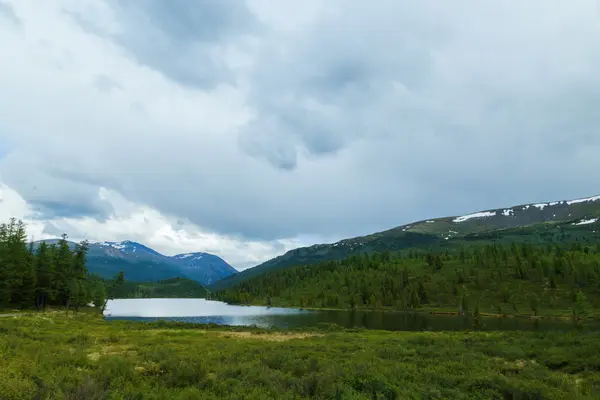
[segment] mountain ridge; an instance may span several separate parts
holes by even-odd
[[[211,286],[211,290],[219,290],[233,286],[253,277],[272,270],[303,264],[311,264],[327,260],[339,260],[356,253],[383,251],[396,251],[416,247],[431,246],[463,239],[472,239],[483,233],[507,231],[514,229],[543,225],[538,228],[543,230],[545,224],[596,224],[600,218],[600,195],[575,199],[535,203],[528,203],[494,209],[480,210],[469,214],[432,218],[401,225],[383,231],[341,240],[333,243],[317,244],[311,246],[294,249],[254,267],[244,270],[234,276],[224,278]]]
[[[183,253],[197,255],[193,257],[180,257],[183,255],[167,256],[143,244],[129,240],[117,242],[110,241],[90,242],[89,247],[87,261],[88,270],[92,273],[97,274],[104,278],[111,278],[121,270],[125,272],[126,279],[134,281],[156,281],[179,277],[183,277],[194,280],[205,286],[225,277],[237,273],[237,270],[220,257],[209,253],[200,252],[194,253]],[[59,239],[47,239],[34,242],[36,243],[45,242],[49,244],[56,243]],[[69,242],[69,246],[74,246],[75,242]]]

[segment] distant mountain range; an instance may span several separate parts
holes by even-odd
[[[447,247],[476,241],[495,240],[529,241],[576,240],[580,237],[600,236],[600,196],[579,199],[531,204],[481,211],[465,215],[431,219],[400,226],[389,230],[365,236],[342,240],[331,244],[321,244],[295,249],[259,265],[223,279],[212,285],[209,289],[216,290],[228,288],[269,271],[296,265],[316,263],[320,261],[342,259],[352,254],[379,251],[397,251],[410,248],[425,247]]]
[[[185,277],[196,281],[204,285],[208,285],[233,274],[237,274],[236,270],[221,258],[212,254],[200,252],[181,254],[170,257],[162,254],[142,244],[131,241],[124,241],[120,242],[104,242],[90,243],[89,247],[87,265],[90,272],[106,278],[112,277],[123,269],[126,279],[132,281],[155,281],[178,277]],[[58,239],[44,240],[49,244],[56,243]],[[75,246],[74,242],[70,242],[70,246]]]

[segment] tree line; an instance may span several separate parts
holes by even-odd
[[[56,243],[48,244],[43,241],[38,243],[28,242],[25,224],[21,221],[13,218],[7,223],[0,224],[0,308],[16,307],[24,309],[33,308],[44,310],[49,306],[60,306],[77,310],[82,306],[90,304],[103,309],[112,292],[125,280],[122,272],[108,284],[100,277],[89,274],[86,265],[88,244],[85,240],[71,248],[65,233]]]
[[[386,308],[402,310],[427,307],[457,311],[461,313],[522,313],[537,314],[541,311],[570,310],[581,316],[598,305],[600,297],[600,245],[591,246],[574,243],[570,246],[558,244],[542,245],[519,243],[501,244],[490,243],[480,246],[467,246],[435,252],[418,249],[392,255],[388,252],[356,254],[339,261],[327,261],[316,264],[298,266],[269,272],[241,283],[235,287],[217,292],[215,298],[232,303],[328,308]]]

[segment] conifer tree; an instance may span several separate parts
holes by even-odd
[[[53,249],[49,248],[46,242],[41,242],[38,247],[35,259],[35,266],[37,278],[37,282],[35,294],[36,301],[35,302],[38,310],[45,310],[48,303],[53,297],[53,285],[55,281],[52,254]]]

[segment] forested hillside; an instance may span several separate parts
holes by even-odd
[[[464,313],[529,314],[574,314],[581,316],[600,307],[600,241],[592,245],[577,243],[571,245],[491,244],[433,253],[414,249],[395,257],[388,252],[352,256],[340,261],[328,261],[313,265],[298,266],[266,273],[231,288],[216,293],[216,298],[233,303],[328,308],[384,308],[400,310],[424,308]]]
[[[145,282],[125,281],[114,290],[114,298],[206,298],[207,292],[205,288],[196,281],[182,277],[162,280],[157,282]],[[110,285],[113,281],[106,281]]]
[[[430,219],[399,226],[389,230],[360,237],[346,239],[330,244],[320,244],[292,250],[255,267],[227,277],[212,284],[210,288],[215,291],[225,289],[267,272],[298,265],[313,264],[329,260],[341,260],[349,256],[365,253],[390,251],[396,252],[415,247],[437,249],[454,248],[474,243],[485,243],[491,240],[506,243],[514,242],[541,243],[569,243],[579,240],[587,240],[600,238],[600,195],[589,198],[545,203],[529,204],[479,212],[461,216]]]

